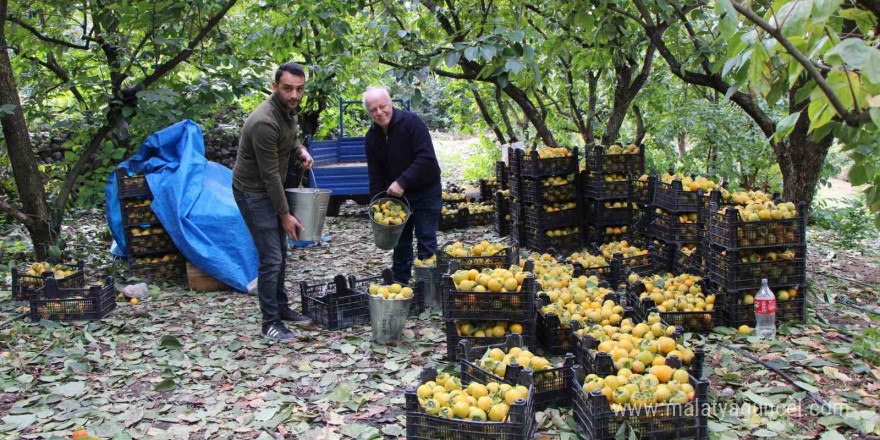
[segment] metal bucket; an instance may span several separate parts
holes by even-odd
[[[404,222],[399,225],[383,225],[375,221],[372,216],[372,211],[369,212],[374,241],[377,247],[384,250],[390,250],[394,249],[407,222]],[[383,191],[375,195],[368,206],[372,207],[375,204],[380,204],[384,201],[388,201],[403,202],[404,208],[406,212],[408,221],[412,213],[411,209],[406,199],[397,199],[384,197],[376,199],[381,194],[386,193]]]
[[[439,281],[439,273],[436,266],[414,266],[415,276],[415,282],[424,281],[423,290],[425,306],[437,311],[442,311],[442,301],[440,296]]]
[[[303,229],[298,232],[297,237],[299,241],[321,241],[326,214],[329,204],[331,194],[331,190],[314,188],[287,188],[285,193],[291,214],[303,225]]]
[[[410,307],[413,301],[413,296],[404,300],[391,300],[385,299],[380,296],[370,296],[370,318],[372,329],[372,340],[383,344],[391,342],[397,342],[400,340],[405,322],[409,313]]]

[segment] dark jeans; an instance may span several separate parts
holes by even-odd
[[[288,246],[286,234],[281,226],[280,219],[267,195],[247,193],[233,189],[234,197],[251,235],[258,253],[259,261],[257,293],[261,311],[263,324],[280,321],[279,311],[289,308],[288,296],[284,291],[285,269]]]
[[[410,278],[414,259],[412,242],[414,229],[417,240],[418,257],[424,260],[437,252],[437,232],[438,222],[442,207],[441,185],[439,181],[434,187],[415,192],[405,192],[404,196],[412,207],[412,213],[403,230],[397,245],[394,249],[392,270],[396,281],[408,282]]]

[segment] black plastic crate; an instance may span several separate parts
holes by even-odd
[[[508,335],[504,343],[485,346],[472,346],[466,341],[460,341],[462,357],[460,361],[460,368],[463,382],[466,376],[469,382],[476,380],[481,383],[493,382],[506,383],[514,385],[523,370],[522,366],[514,363],[507,366],[503,378],[481,368],[479,361],[490,349],[499,348],[506,353],[513,347],[523,347],[522,337],[518,335]],[[539,371],[531,371],[534,383],[534,403],[536,412],[545,409],[550,405],[571,406],[571,369],[574,365],[574,355],[568,354],[565,358],[562,365],[557,367]]]
[[[534,276],[530,271],[524,279],[520,291],[514,292],[484,292],[462,291],[456,290],[452,277],[453,272],[459,270],[458,259],[449,264],[449,272],[442,275],[441,288],[444,317],[448,319],[469,319],[474,320],[490,318],[497,320],[523,321],[535,319],[536,284]]]
[[[700,231],[701,227],[696,218],[696,213],[671,213],[660,208],[655,208],[652,217],[651,232],[653,236],[667,242],[690,243],[696,243],[700,241]],[[688,221],[694,220],[692,223],[683,222],[681,216],[686,216]]]
[[[479,179],[480,187],[480,201],[489,201],[493,199],[494,193],[501,189],[502,189],[496,177],[494,182],[490,182],[488,179]]]
[[[460,203],[468,203],[469,199],[464,192],[450,192],[444,191],[442,195],[442,200],[445,205],[453,208],[457,208]]]
[[[708,398],[709,380],[690,376],[690,382],[695,392],[694,399],[685,404],[669,404],[647,407],[628,407],[618,411],[612,408],[605,395],[598,390],[588,393],[583,390],[584,381],[587,373],[585,368],[576,365],[573,369],[573,389],[572,393],[573,409],[576,422],[590,440],[618,440],[618,432],[627,428],[637,438],[644,440],[689,439],[708,440],[708,423],[709,405]]]
[[[492,224],[494,220],[495,214],[493,210],[488,212],[478,213],[468,213],[467,218],[467,223],[468,227],[481,226]]]
[[[676,244],[673,253],[671,267],[671,272],[676,275],[684,273],[691,273],[703,276],[704,272],[699,262],[699,246],[694,247],[689,249],[690,253],[686,252],[683,244]]]
[[[748,292],[755,296],[758,292],[750,290],[746,291],[726,292],[723,296],[723,312],[726,316],[726,325],[735,328],[744,325],[755,328],[756,324],[754,304],[746,304],[739,302],[742,294]],[[806,322],[806,300],[807,288],[805,284],[800,286],[783,286],[787,289],[795,288],[798,294],[795,298],[784,301],[778,300],[779,288],[771,288],[777,297],[776,306],[776,315],[775,324],[778,326],[785,322]]]
[[[623,225],[631,225],[633,222],[633,208],[631,203],[625,199],[621,200],[598,200],[587,198],[585,204],[586,221],[589,225],[602,227],[606,226]],[[604,205],[607,203],[612,205],[609,207]]]
[[[654,192],[654,187],[656,179],[654,176],[649,176],[646,180],[642,180],[640,175],[632,175],[630,179],[630,199],[632,202],[647,206],[653,204]]]
[[[152,198],[152,194],[147,181],[145,175],[139,174],[128,175],[123,169],[117,169],[117,179],[118,197],[120,200],[130,198]]]
[[[511,169],[510,174],[526,177],[536,178],[553,175],[576,174],[579,170],[578,148],[574,148],[570,151],[570,155],[562,157],[540,159],[538,151],[533,149],[526,153],[523,149],[509,148],[509,157],[511,161]]]
[[[805,208],[802,202],[797,208],[797,216],[789,219],[750,221],[744,221],[736,209],[727,209],[725,213],[711,207],[711,214],[708,219],[707,229],[709,242],[731,249],[753,249],[769,247],[802,245],[806,245],[806,223]]]
[[[371,284],[390,285],[395,283],[393,273],[391,269],[386,269],[382,271],[381,275],[359,279],[353,275],[348,278],[348,284],[353,293],[359,293],[369,295],[369,288]],[[425,289],[424,282],[416,282],[414,281],[408,284],[397,283],[402,286],[409,287],[413,290],[413,299],[410,305],[409,317],[416,316],[425,311]]]
[[[785,259],[778,257],[773,260],[767,260],[742,262],[743,252],[751,252],[751,250],[726,250],[710,245],[707,249],[706,258],[708,269],[708,273],[713,282],[730,291],[734,291],[760,288],[762,279],[767,279],[769,287],[798,285],[806,283],[806,246],[794,246],[786,248],[794,251],[794,259]],[[759,251],[763,254],[768,250]]]
[[[654,183],[654,195],[653,204],[670,212],[675,213],[698,212],[701,206],[707,206],[709,199],[709,193],[705,193],[702,189],[695,191],[684,191],[681,180],[676,179],[670,183],[666,183],[658,179]]]
[[[723,294],[711,292],[701,281],[699,284],[705,296],[715,295],[713,310],[709,311],[674,311],[660,312],[657,308],[657,304],[649,297],[639,298],[641,294],[645,292],[645,286],[640,280],[630,285],[627,291],[627,304],[632,304],[642,320],[652,312],[658,312],[664,322],[668,325],[673,325],[685,332],[708,333],[716,326],[720,325],[723,312]]]
[[[585,244],[597,247],[615,241],[630,240],[630,230],[631,226],[626,224],[618,225],[596,226],[588,224],[584,228],[584,232]]]
[[[110,312],[116,308],[116,291],[113,277],[108,277],[100,284],[95,284],[87,287],[69,288],[61,288],[53,278],[46,278],[44,286],[31,293],[28,297],[30,307],[29,316],[34,323],[43,319],[62,321],[100,320],[107,316]]]
[[[609,153],[607,148],[599,145],[585,148],[585,158],[587,170],[596,173],[612,173],[635,174],[640,175],[644,173],[645,165],[644,146],[639,144],[637,153]]]
[[[551,237],[546,235],[548,231],[540,231],[527,227],[525,236],[526,240],[526,247],[541,253],[546,253],[551,251],[558,252],[565,252],[578,250],[583,248],[583,232],[580,226],[574,225],[579,231],[564,235]]]
[[[126,250],[129,257],[147,254],[154,254],[175,252],[177,249],[170,235],[163,228],[154,226],[147,228],[131,227],[125,228]],[[152,231],[148,234],[143,233],[144,229]],[[141,233],[136,235],[136,230]]]
[[[174,252],[163,255],[147,256],[141,257],[133,256],[129,258],[130,268],[134,276],[141,279],[160,280],[170,280],[181,281],[186,279],[187,275],[185,258],[179,254]]]
[[[416,387],[411,386],[406,388],[405,394],[406,410],[406,439],[411,440],[528,440],[532,438],[537,427],[534,418],[534,388],[530,372],[523,372],[517,383],[529,388],[529,398],[525,400],[520,399],[510,406],[507,419],[502,422],[484,422],[445,418],[438,415],[432,415],[424,412],[420,405]],[[425,368],[420,375],[421,383],[435,380],[437,376],[436,370],[432,368]],[[463,375],[461,379],[463,387],[470,383]]]
[[[508,181],[509,173],[507,164],[503,161],[496,161],[495,166],[495,173],[496,181],[499,183],[500,189],[504,190],[509,189]]]
[[[547,185],[528,177],[520,179],[511,189],[511,195],[527,204],[535,204],[544,205],[552,203],[575,201],[579,198],[576,174],[573,174],[574,178],[566,183],[558,185]]]
[[[701,223],[707,223],[710,215],[713,211],[718,211],[727,208],[735,209],[738,206],[745,206],[742,204],[732,201],[732,199],[724,200],[721,191],[712,191],[708,196],[705,203],[699,208],[699,218]],[[770,199],[777,203],[781,203],[782,202],[780,193],[778,191],[774,192],[770,192],[769,188],[756,188],[753,190],[760,190],[768,194]],[[713,208],[711,205],[717,205]]]
[[[539,344],[545,352],[556,355],[563,355],[573,352],[572,340],[572,333],[569,326],[563,326],[563,325],[557,314],[551,312],[546,314],[540,312],[541,308],[551,303],[549,296],[543,293],[538,295],[537,310],[537,336]],[[603,301],[610,299],[616,303],[619,303],[616,294],[607,294]],[[603,287],[610,288],[607,282]]]
[[[491,321],[486,319],[476,320],[457,320],[447,319],[445,322],[445,328],[447,344],[447,361],[454,362],[460,360],[462,356],[460,341],[467,341],[472,346],[484,346],[504,343],[508,335],[498,337],[492,336],[480,337],[459,335],[458,330],[456,325],[456,321]],[[536,324],[534,319],[524,321],[508,322],[508,324],[520,324],[522,328],[521,336],[523,340],[523,344],[533,352],[538,348],[536,337]]]
[[[338,330],[370,322],[369,307],[369,295],[349,288],[347,278],[342,275],[336,275],[332,281],[310,284],[306,281],[300,281],[300,290],[303,315],[310,317],[316,324],[330,330]]]
[[[601,342],[586,334],[582,337],[577,335],[580,325],[576,322],[572,322],[571,328],[573,343],[573,352],[577,364],[583,366],[586,371],[603,377],[618,373],[612,358],[609,354],[595,350]],[[702,377],[705,352],[699,348],[694,350],[694,356],[690,364],[686,366],[675,356],[666,357],[667,364],[674,368],[684,367],[692,376]],[[638,315],[628,306],[624,316],[629,317]],[[680,329],[671,337],[677,341],[681,336]]]
[[[495,232],[501,237],[504,237],[510,234],[510,218],[511,214],[509,198],[505,197],[501,191],[497,191],[493,196],[494,208],[494,212],[493,223]]]
[[[619,180],[605,181],[605,173],[594,173],[582,172],[580,177],[583,190],[583,196],[589,198],[597,200],[628,199],[630,194],[630,181],[628,177],[623,180]]]
[[[445,231],[455,229],[463,229],[467,227],[468,217],[468,211],[465,209],[459,209],[456,214],[450,215],[441,215],[438,220],[438,230]]]
[[[74,271],[73,273],[62,278],[55,278],[54,273],[50,271],[44,272],[38,276],[28,275],[26,269],[22,270],[17,267],[13,267],[11,271],[12,279],[11,288],[13,301],[24,301],[28,299],[28,295],[32,294],[38,289],[44,286],[46,278],[53,278],[56,282],[57,286],[61,288],[83,288],[85,285],[84,262],[80,261],[74,264],[60,264],[67,269]]]
[[[519,259],[517,247],[511,247],[505,248],[492,255],[487,255],[463,257],[455,257],[445,252],[446,247],[454,243],[449,241],[438,247],[436,257],[437,267],[441,274],[448,273],[450,261],[454,259],[457,263],[459,269],[469,270],[474,269],[482,270],[484,268],[508,268],[510,265],[517,264]]]
[[[653,267],[653,271],[661,274],[671,272],[676,243],[653,239],[649,245],[649,251],[651,264]]]
[[[604,256],[601,258],[605,259],[606,265],[600,265],[592,264],[594,265],[585,264],[581,261],[576,261],[571,259],[571,253],[569,255],[562,259],[567,264],[574,266],[576,274],[581,274],[588,275],[593,274],[610,283],[613,283],[613,278],[615,274],[614,268],[611,262],[604,258]],[[597,255],[596,251],[592,250],[591,255]]]
[[[123,226],[126,227],[140,225],[159,225],[161,224],[152,209],[150,205],[152,199],[122,199],[121,204]]]
[[[537,205],[526,205],[523,209],[523,213],[524,223],[527,228],[543,231],[550,229],[562,228],[572,226],[578,224],[581,218],[581,211],[577,205],[573,208],[551,212],[546,212],[544,207]]]

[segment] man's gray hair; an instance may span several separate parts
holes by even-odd
[[[390,95],[387,90],[383,87],[379,86],[370,86],[365,89],[362,99],[365,109],[367,106],[367,96],[373,92],[380,92],[386,96],[390,101]]]

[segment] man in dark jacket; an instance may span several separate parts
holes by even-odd
[[[429,132],[425,123],[415,114],[392,106],[391,98],[385,89],[371,86],[365,92],[363,98],[364,104],[374,122],[366,133],[365,144],[370,183],[371,197],[384,190],[393,197],[405,197],[413,211],[403,230],[393,254],[392,270],[396,281],[409,282],[413,260],[413,229],[418,240],[418,257],[424,260],[437,252],[437,226],[442,206],[440,171]]]
[[[303,229],[297,219],[290,213],[283,186],[291,159],[299,159],[304,170],[310,168],[314,161],[297,137],[297,110],[304,93],[305,75],[303,68],[295,63],[284,63],[276,71],[272,95],[257,107],[248,117],[243,128],[233,172],[233,190],[235,199],[257,248],[259,260],[258,283],[257,291],[262,317],[262,332],[267,338],[288,341],[297,337],[281,321],[304,322],[308,320],[289,308],[288,296],[284,290],[287,238],[297,241],[297,229]]]

